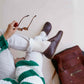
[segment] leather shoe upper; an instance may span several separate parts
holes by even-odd
[[[44,25],[43,29],[41,30],[44,31],[46,34],[47,36],[51,30],[52,26],[50,22],[46,22]]]
[[[50,45],[43,53],[47,58],[52,59],[56,49],[61,39],[63,32],[64,31],[59,31],[55,36],[48,40],[52,42],[51,43]]]

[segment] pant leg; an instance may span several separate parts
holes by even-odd
[[[21,84],[25,83],[29,83],[30,84],[30,83],[33,84],[45,84],[45,82],[42,71],[42,65],[43,63],[42,54],[38,52],[29,52],[31,53],[26,53],[26,59],[18,62],[16,64],[16,77],[17,81]]]
[[[22,36],[18,34],[15,34],[13,35],[7,40],[9,45],[9,48],[12,48],[17,50],[26,51],[27,48],[29,44],[28,41],[29,43],[29,39],[24,36]]]
[[[28,53],[27,51],[25,59],[26,60],[30,61],[29,60],[35,61],[38,65],[39,63],[39,68],[42,72],[43,59],[43,55],[39,52],[32,52]]]
[[[9,50],[10,49],[7,49],[3,51],[0,53],[0,79],[9,78],[14,78],[15,77],[14,73],[15,75],[15,67],[13,57]]]
[[[9,48],[12,48],[17,50],[26,51],[27,49],[28,52],[35,51],[42,52],[46,50],[50,44],[51,42],[44,40],[43,39],[44,36],[46,39],[45,33],[41,32],[42,33],[34,38],[30,38],[16,34],[15,34],[12,36],[7,40],[9,45]],[[42,35],[43,35],[43,36],[42,37]]]
[[[47,37],[45,32],[41,32],[39,35],[34,37],[34,38],[28,38],[28,37],[17,34],[15,34],[12,36],[7,40],[9,45],[9,48],[12,48],[18,50],[26,51],[29,46],[30,45],[32,45],[37,41],[35,40],[43,41],[47,40]],[[31,43],[31,39],[32,39],[33,44],[30,44]],[[48,44],[48,43],[47,42],[47,44]]]

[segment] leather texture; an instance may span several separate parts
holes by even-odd
[[[56,49],[62,37],[63,33],[63,31],[58,31],[58,32],[55,36],[48,40],[49,41],[52,43],[50,45],[43,53],[47,58],[52,59]]]
[[[69,48],[55,55],[52,61],[55,67],[55,68],[59,69],[57,70],[58,72],[58,74],[61,81],[61,84],[84,84],[84,57],[82,52],[79,46],[77,44],[76,46]],[[55,64],[56,61],[56,66]]]
[[[47,36],[50,32],[52,28],[52,26],[50,22],[46,22],[44,25],[43,29],[41,30],[44,31],[46,34]]]

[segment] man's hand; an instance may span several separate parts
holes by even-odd
[[[18,27],[14,27],[14,24],[18,22],[14,21],[13,22],[9,24],[7,29],[5,33],[4,32],[4,36],[6,40],[12,36],[16,31]]]

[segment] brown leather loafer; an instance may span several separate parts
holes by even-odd
[[[52,26],[50,22],[46,22],[44,25],[43,29],[41,30],[44,31],[46,34],[47,36],[51,30]]]
[[[43,53],[47,58],[52,59],[56,49],[60,41],[63,34],[63,31],[59,31],[55,36],[48,40],[52,42],[51,43],[50,45]]]

